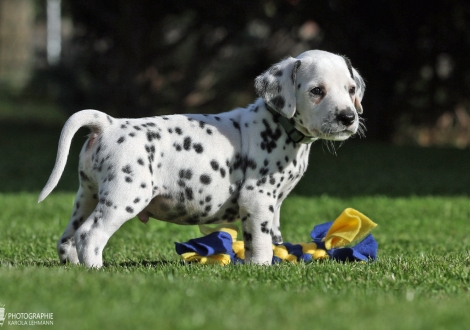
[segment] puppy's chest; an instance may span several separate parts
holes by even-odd
[[[306,153],[302,157],[293,153],[288,155],[284,155],[282,160],[275,160],[271,162],[263,161],[263,167],[259,168],[259,172],[265,174],[257,179],[256,181],[252,180],[247,187],[248,190],[252,190],[283,200],[287,195],[296,185],[306,171],[308,164],[308,154]]]

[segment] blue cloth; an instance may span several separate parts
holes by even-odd
[[[333,259],[340,261],[367,261],[370,259],[375,260],[377,256],[378,244],[372,236],[373,235],[369,234],[363,240],[352,247],[339,248],[335,249],[327,250],[328,255]],[[333,222],[328,222],[315,226],[312,231],[310,235],[313,241],[317,244],[318,248],[326,249],[322,240],[326,235]]]
[[[378,244],[370,233],[363,240],[352,247],[336,248],[327,251],[322,240],[326,235],[333,222],[328,222],[322,224],[316,225],[310,233],[312,240],[316,243],[318,248],[326,250],[327,254],[334,260],[341,261],[364,261],[375,260],[377,256]],[[210,256],[216,254],[227,254],[231,256],[231,263],[238,264],[244,263],[244,260],[237,258],[234,253],[232,247],[233,240],[231,235],[222,231],[218,231],[196,239],[192,239],[184,243],[175,243],[176,252],[181,255],[188,252],[194,252],[201,256]],[[294,255],[301,261],[307,262],[313,260],[312,255],[303,253],[301,244],[284,243],[280,245],[285,246],[289,254]],[[283,260],[274,256],[272,262],[273,264],[282,262]]]
[[[232,236],[226,232],[218,231],[202,237],[196,239],[192,239],[187,242],[183,243],[175,242],[176,252],[180,255],[184,253],[191,252],[195,252],[202,256],[208,256],[216,254],[227,254],[234,255],[232,248]]]

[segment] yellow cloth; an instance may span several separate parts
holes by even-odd
[[[332,224],[325,237],[322,241],[324,242],[326,250],[318,248],[316,243],[312,242],[306,243],[292,243],[301,245],[303,254],[311,254],[314,260],[330,258],[327,251],[333,248],[339,248],[347,246],[351,246],[359,242],[374,229],[377,225],[365,215],[356,210],[351,208],[346,208],[342,213]],[[238,227],[231,224],[223,224],[213,227],[199,224],[199,228],[202,234],[207,235],[217,231],[222,231],[231,235],[233,250],[237,258],[245,259],[245,253],[244,242],[236,240],[238,233]],[[226,254],[217,254],[209,256],[201,256],[192,251],[181,255],[184,260],[188,262],[197,262],[200,264],[215,264],[226,265],[231,262],[230,255]],[[283,245],[273,245],[273,255],[279,258],[290,262],[297,263],[297,256],[290,254],[287,248]]]
[[[197,254],[194,252],[186,252],[188,253],[183,253],[181,256],[184,260],[188,262],[192,262],[196,261],[200,264],[215,264],[226,265],[230,263],[231,261],[230,255],[226,254],[216,254],[209,256],[201,256]]]
[[[237,257],[244,260],[245,259],[245,255],[244,242],[242,241],[234,241],[232,245],[233,250],[236,256]]]
[[[333,223],[323,240],[326,249],[337,248],[352,245],[363,239],[371,230],[377,226],[373,221],[363,214],[356,210],[351,208],[347,208],[342,213]]]

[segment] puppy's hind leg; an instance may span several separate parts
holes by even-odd
[[[109,239],[124,223],[137,215],[146,205],[143,201],[151,199],[151,187],[147,192],[140,192],[139,197],[131,196],[130,192],[123,189],[115,190],[108,194],[105,189],[100,190],[105,192],[99,194],[99,203],[90,215],[74,234],[79,262],[89,267],[100,268],[103,264],[102,253]]]
[[[84,186],[82,183],[77,193],[72,215],[68,224],[57,244],[57,250],[60,261],[63,263],[69,262],[73,264],[77,264],[79,263],[74,236],[75,233],[85,220],[88,218],[95,208],[98,202],[95,192],[92,186]]]

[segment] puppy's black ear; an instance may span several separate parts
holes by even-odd
[[[361,103],[362,100],[365,92],[365,83],[363,79],[356,69],[353,68],[350,59],[345,56],[343,56],[344,59],[351,76],[354,80],[356,84],[356,90],[354,103],[356,110],[358,114],[362,114],[363,113],[363,109]]]
[[[271,107],[282,115],[288,118],[292,118],[296,110],[296,79],[297,71],[301,64],[301,61],[290,57],[276,64],[255,79],[255,88],[259,96]]]
[[[365,92],[365,83],[363,79],[357,71],[357,70],[353,68],[352,70],[353,72],[353,77],[356,83],[356,96],[354,104],[355,104],[356,110],[358,114],[362,114],[363,113],[363,109],[361,103],[362,100]]]

